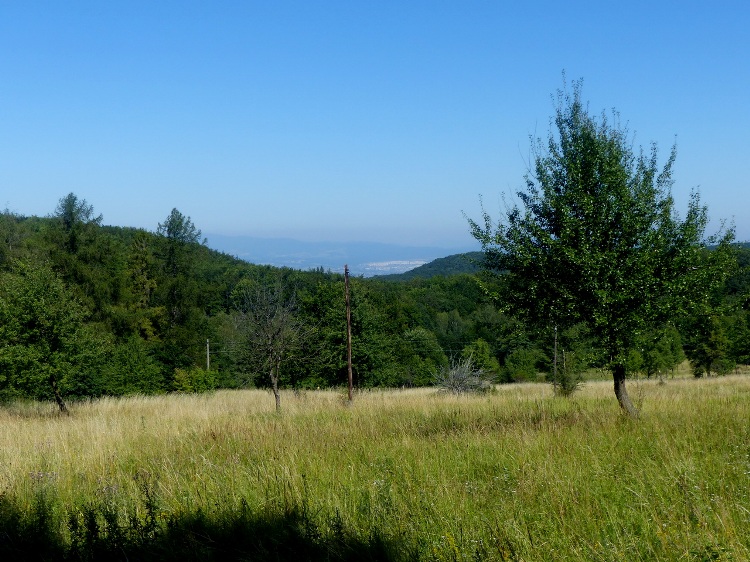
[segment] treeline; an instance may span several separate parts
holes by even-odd
[[[209,249],[192,220],[174,208],[153,231],[102,226],[102,219],[87,202],[69,193],[48,217],[23,217],[6,210],[0,216],[0,399],[56,399],[62,410],[67,399],[74,398],[270,385],[275,378],[280,387],[312,388],[342,385],[347,380],[344,275],[318,270],[304,272],[251,264]],[[573,372],[605,362],[582,326],[556,335],[552,330],[534,333],[492,303],[492,278],[479,282],[482,274],[458,274],[400,281],[358,278],[351,279],[354,380],[359,387],[429,385],[438,371],[465,357],[500,382],[537,379],[537,372],[552,372],[555,337],[558,345],[557,369]],[[738,363],[750,363],[750,248],[737,248],[738,268],[721,293],[714,296],[716,313],[696,315],[688,324],[668,326],[660,333],[644,334],[642,351],[634,353],[632,368],[653,375],[667,370],[688,355],[698,374],[728,372]]]

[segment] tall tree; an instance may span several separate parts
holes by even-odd
[[[19,224],[23,218],[5,208],[0,214],[0,265],[3,265],[17,253],[23,237]]]
[[[14,265],[15,272],[0,275],[0,340],[4,343],[0,349],[0,395],[10,398],[21,397],[40,399],[54,398],[62,412],[67,412],[64,394],[94,396],[100,393],[96,376],[106,344],[103,337],[86,327],[84,323],[88,313],[52,271],[45,267],[25,265],[19,262]]]
[[[197,357],[201,341],[205,342],[205,315],[197,307],[199,287],[194,273],[196,254],[199,245],[206,242],[201,237],[201,231],[197,229],[190,218],[173,209],[165,222],[158,225],[157,233],[161,236],[159,244],[164,276],[157,285],[155,301],[163,307],[166,313],[166,322],[161,343],[161,356],[163,362],[173,368],[184,368],[194,364]]]
[[[174,207],[164,223],[158,223],[157,233],[164,237],[166,244],[165,253],[166,267],[169,274],[175,277],[189,265],[186,255],[191,249],[192,245],[204,243],[201,239],[202,232],[196,228],[190,217],[185,216]]]
[[[80,199],[72,192],[60,199],[53,215],[60,223],[64,234],[64,243],[66,250],[74,255],[78,250],[84,231],[93,226],[100,226],[102,221],[102,215],[95,215],[93,206],[87,203],[86,199]]]
[[[731,257],[732,228],[720,238],[704,238],[708,211],[694,192],[684,219],[678,218],[671,193],[673,165],[676,153],[674,147],[663,167],[658,166],[656,145],[647,153],[634,151],[628,129],[621,126],[616,112],[611,123],[604,113],[599,119],[591,115],[581,99],[581,80],[572,84],[572,88],[558,91],[554,123],[546,143],[539,140],[532,144],[534,165],[525,178],[526,189],[518,193],[519,203],[510,205],[496,225],[485,210],[481,224],[469,219],[472,234],[483,246],[487,269],[503,273],[502,298],[508,309],[539,325],[566,327],[586,321],[607,354],[619,405],[630,415],[638,415],[626,391],[626,358],[645,329],[663,325],[665,320],[687,310],[696,310],[714,285],[724,280]],[[719,243],[718,250],[708,252],[706,243]]]

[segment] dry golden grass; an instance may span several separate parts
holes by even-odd
[[[638,422],[621,416],[609,381],[587,382],[571,400],[554,397],[551,386],[539,384],[507,385],[481,396],[453,396],[426,389],[357,392],[352,405],[340,391],[283,392],[281,415],[275,414],[272,394],[262,390],[222,391],[210,394],[106,399],[72,404],[70,416],[57,416],[52,405],[18,404],[0,410],[0,490],[30,506],[41,491],[52,497],[61,514],[71,506],[102,503],[115,506],[122,517],[143,516],[143,489],[153,492],[164,515],[215,510],[245,502],[256,512],[282,504],[305,505],[325,530],[337,516],[352,533],[368,536],[375,529],[385,536],[421,545],[424,556],[439,559],[480,557],[534,560],[610,560],[701,559],[699,555],[750,559],[750,376],[735,375],[701,380],[686,377],[657,381],[629,381],[629,391],[644,413]]]

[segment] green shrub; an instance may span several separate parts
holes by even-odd
[[[505,362],[500,374],[500,382],[507,383],[511,382],[534,381],[537,379],[540,368],[544,363],[547,358],[541,350],[533,348],[520,348],[513,351],[506,357]]]
[[[218,386],[215,372],[206,370],[199,367],[193,367],[188,369],[175,369],[173,386],[175,391],[190,393],[200,393],[215,390]]]

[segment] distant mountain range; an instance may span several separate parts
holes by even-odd
[[[249,262],[305,270],[320,268],[342,273],[347,264],[352,275],[372,276],[403,273],[441,258],[458,253],[476,251],[476,247],[455,248],[434,246],[404,246],[393,244],[366,242],[306,242],[297,240],[280,238],[264,238],[245,236],[229,236],[206,233],[209,247]]]

